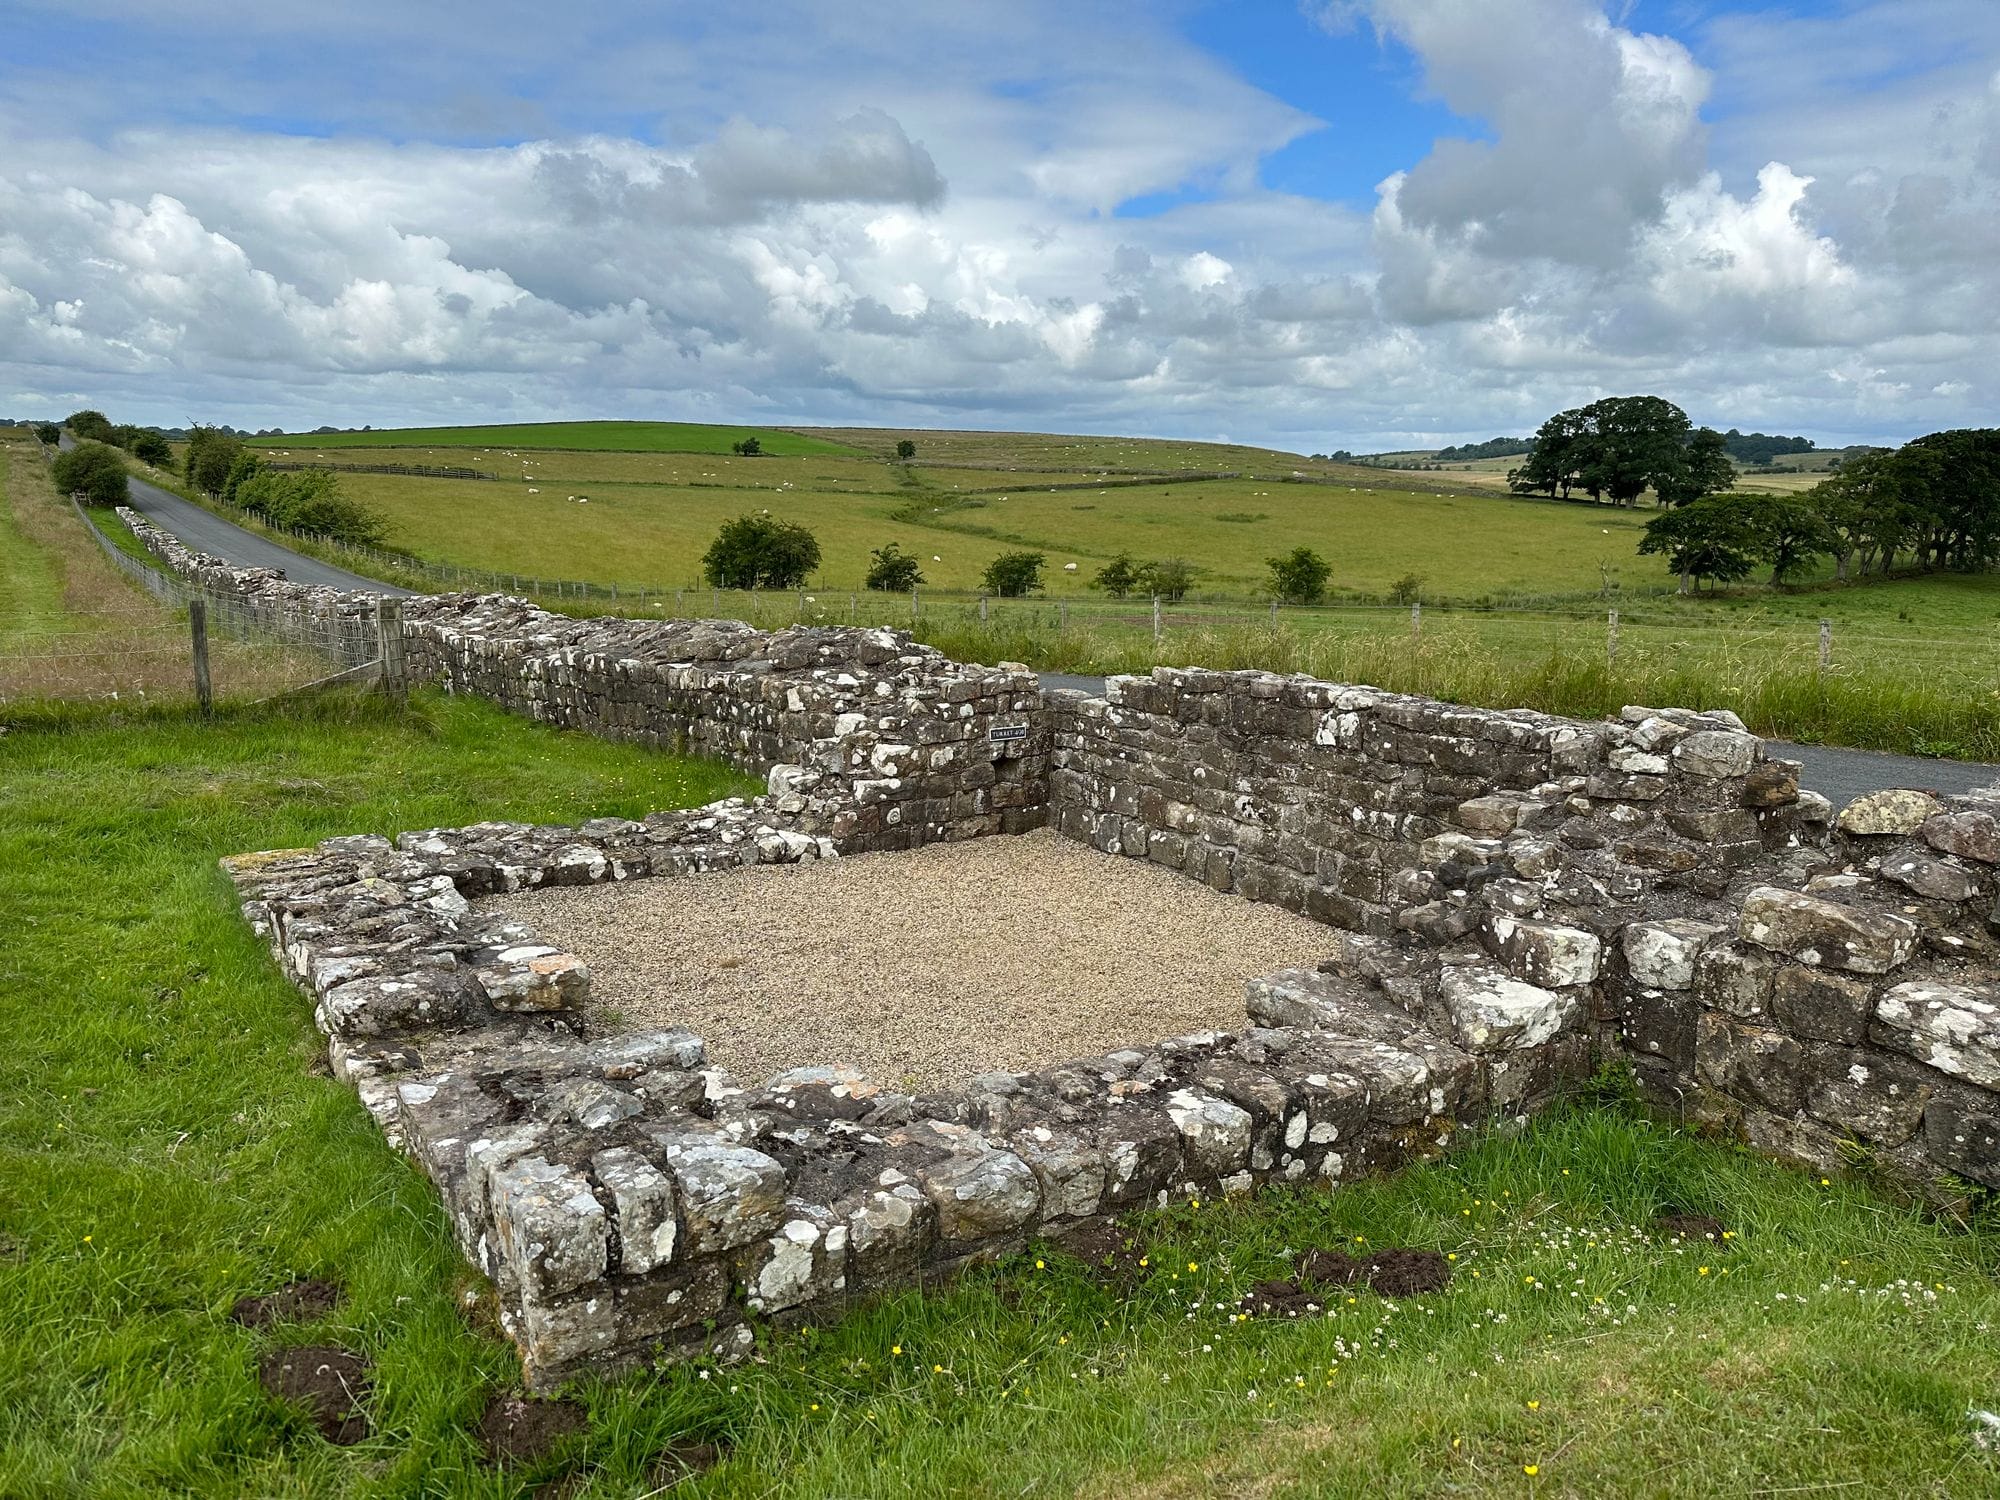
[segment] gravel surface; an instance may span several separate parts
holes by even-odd
[[[1243,1027],[1245,980],[1324,957],[1332,946],[1327,928],[1278,908],[1218,893],[1175,873],[1040,832],[813,863],[519,893],[480,902],[517,916],[591,966],[594,1003],[615,1014],[615,1026],[685,1025],[707,1040],[711,1059],[748,1083],[803,1064],[847,1064],[880,1084],[935,1089],[993,1070],[1018,1071],[1201,1029]]]

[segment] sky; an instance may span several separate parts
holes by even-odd
[[[1368,452],[1530,432],[1552,412],[1610,394],[1661,394],[1701,422],[1850,443],[1992,424],[2000,353],[2000,0],[912,0],[592,0],[562,8],[521,0],[362,0],[310,8],[233,0],[0,0],[0,416],[60,415],[87,404],[125,421],[299,427],[612,418],[1117,432]]]

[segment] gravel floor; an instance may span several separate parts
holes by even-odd
[[[1221,894],[1155,865],[1112,856],[1044,832],[793,866],[520,893],[481,902],[508,911],[590,964],[595,1002],[625,1027],[682,1024],[706,1038],[711,1059],[748,1083],[807,1064],[847,1064],[885,1085],[940,1088],[988,1070],[1021,1070],[1201,1029],[1242,1027],[1245,979],[1326,956],[1328,929],[1280,909]]]

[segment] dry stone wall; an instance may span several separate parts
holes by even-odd
[[[740,1353],[757,1318],[792,1318],[1179,1195],[1336,1181],[1444,1148],[1462,1122],[1523,1115],[1610,1059],[1629,1064],[1649,1098],[1820,1170],[1864,1160],[1921,1187],[1944,1173],[2000,1189],[2000,802],[1884,792],[1833,812],[1730,714],[1630,707],[1605,724],[1473,709],[1289,676],[1168,670],[1111,682],[1104,698],[1036,693],[1025,670],[964,667],[886,631],[755,631],[730,622],[575,621],[495,596],[408,600],[406,650],[420,675],[556,724],[716,755],[768,776],[765,797],[554,829],[505,823],[353,839],[225,861],[250,919],[311,998],[335,1068],[440,1188],[467,1256],[491,1278],[531,1382],[698,1350]],[[668,877],[1026,829],[1047,820],[1072,837],[1328,923],[1325,961],[1248,981],[1242,1030],[1182,1037],[920,1098],[829,1067],[740,1081],[707,1064],[701,1039],[683,1030],[593,1035],[586,963],[467,898],[538,886]],[[360,610],[367,602],[202,560],[128,516],[168,565],[272,611]]]

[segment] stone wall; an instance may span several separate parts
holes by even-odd
[[[559,726],[710,756],[772,780],[773,792],[814,791],[815,832],[831,835],[843,852],[897,848],[1041,826],[1045,818],[1047,730],[1043,698],[1026,667],[960,664],[896,631],[802,626],[768,633],[734,621],[659,621],[561,616],[505,595],[413,596],[401,605],[406,660],[412,676]],[[214,594],[230,597],[282,635],[330,618],[373,620],[377,597],[292,583],[273,570],[240,569],[191,550],[126,507],[119,513],[151,552],[176,573]]]
[[[1886,792],[1832,812],[1730,714],[1629,708],[1606,724],[1474,709],[1275,674],[1166,670],[1110,682],[1105,698],[1037,693],[1026,669],[958,665],[889,631],[799,629],[765,634],[731,622],[574,621],[495,595],[407,600],[406,651],[419,675],[556,724],[714,755],[767,775],[768,796],[570,829],[503,824],[352,839],[226,861],[249,917],[312,1000],[336,1070],[439,1186],[468,1257],[491,1277],[531,1382],[694,1350],[740,1353],[756,1317],[822,1316],[837,1300],[910,1281],[1174,1196],[1348,1178],[1444,1148],[1462,1122],[1521,1116],[1606,1061],[1628,1064],[1649,1099],[1819,1170],[1864,1161],[1924,1189],[1945,1173],[2000,1188],[2000,803]],[[701,1039],[682,1030],[592,1036],[587,967],[500,912],[473,913],[467,898],[546,884],[666,877],[1026,829],[1050,820],[1067,836],[1321,919],[1329,952],[1317,968],[1246,979],[1246,1024],[916,1098],[831,1068],[739,1081],[707,1065]],[[127,514],[169,565],[280,619],[373,605],[196,557]]]

